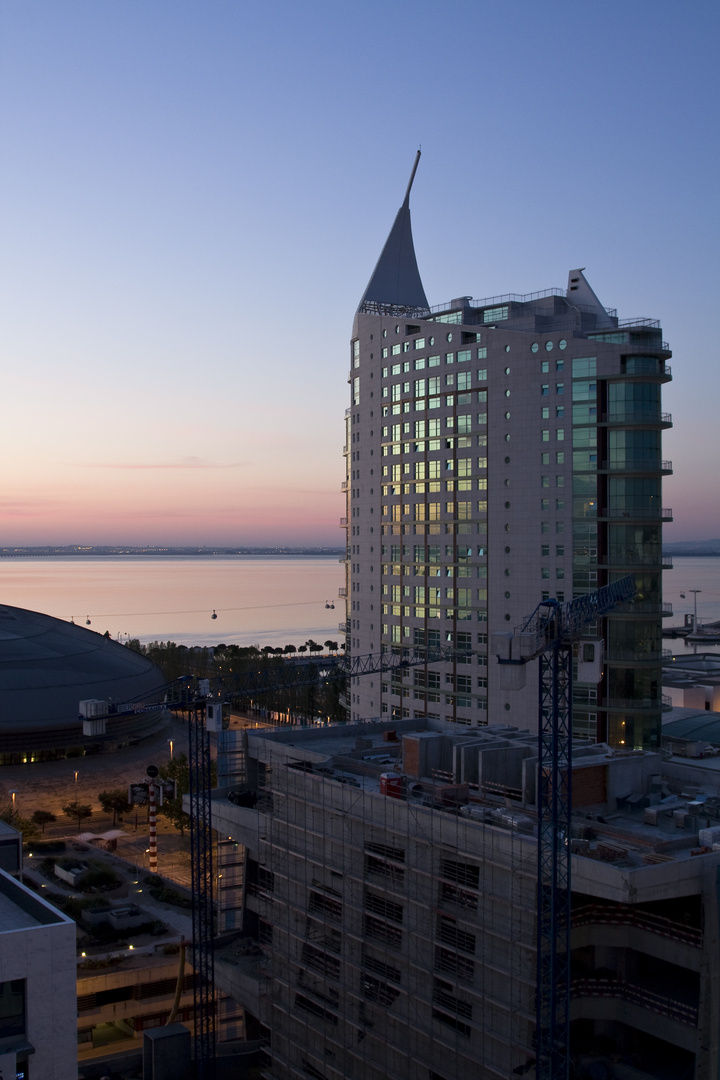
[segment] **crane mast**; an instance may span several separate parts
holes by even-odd
[[[593,622],[632,598],[637,590],[634,576],[630,575],[564,604],[554,600],[543,601],[515,634],[493,634],[492,641],[509,689],[524,686],[524,667],[531,661],[539,657],[538,706],[538,784],[536,800],[538,815],[537,869],[536,1080],[566,1080],[569,1076],[569,1018],[570,978],[572,759],[572,696],[573,646]]]

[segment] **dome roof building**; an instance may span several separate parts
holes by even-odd
[[[146,713],[139,711],[143,697],[156,702],[165,681],[162,672],[146,658],[107,637],[41,613],[8,606],[0,606],[0,765],[63,757],[70,751],[91,752],[95,749],[112,750],[151,734],[168,721],[167,711],[162,709]],[[79,703],[90,698],[108,702],[107,733],[101,738],[84,737]]]

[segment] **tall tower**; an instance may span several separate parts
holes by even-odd
[[[538,698],[532,677],[524,690],[510,692],[493,683],[493,659],[487,656],[488,633],[519,626],[542,598],[566,600],[634,572],[640,589],[635,600],[598,625],[589,635],[604,639],[606,662],[601,683],[574,687],[575,733],[623,747],[658,747],[661,715],[661,618],[671,612],[662,603],[662,522],[671,518],[661,504],[661,477],[671,470],[661,455],[661,433],[672,421],[661,410],[661,385],[670,379],[669,352],[658,323],[649,319],[618,320],[616,310],[604,308],[580,269],[570,271],[566,288],[475,301],[467,295],[430,309],[417,267],[408,202],[419,159],[418,153],[403,202],[354,318],[351,346],[351,406],[346,412],[346,638],[352,655],[444,643],[473,650],[468,660],[357,679],[348,688],[348,719],[436,716],[471,728],[489,723],[535,728]]]

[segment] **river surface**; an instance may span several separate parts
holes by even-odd
[[[338,588],[344,585],[344,570],[336,556],[226,556],[206,557],[98,556],[94,557],[0,558],[0,603],[41,612],[85,626],[89,617],[92,631],[109,632],[114,639],[138,638],[142,643],[159,640],[188,645],[250,644],[281,646],[303,644],[307,639],[344,641],[337,627],[344,619],[344,601],[338,601]]]
[[[336,556],[278,556],[152,557],[144,556],[96,557],[0,558],[0,603],[39,611],[84,625],[89,616],[93,630],[117,637],[134,637],[143,641],[172,640],[186,645],[228,643],[269,645],[301,644],[310,637],[322,643],[327,639],[342,641],[337,627],[344,617],[344,604],[337,599],[338,588],[344,584],[343,569]],[[674,557],[674,570],[664,572],[664,599],[672,603],[674,614],[664,625],[683,625],[685,614],[693,614],[693,589],[699,589],[697,608],[699,624],[720,620],[720,557],[681,557]],[[671,645],[675,652],[692,652],[695,648],[676,638]],[[702,645],[699,651],[720,651],[720,646]],[[528,596],[528,612],[538,599]],[[325,603],[335,603],[335,609],[326,609]],[[213,609],[219,618],[211,620]]]
[[[720,620],[720,557],[706,557],[674,556],[673,569],[663,572],[664,601],[672,603],[673,615],[663,620],[664,627],[684,625],[686,615],[694,617],[694,594],[689,590],[696,589],[702,590],[697,594],[697,617],[699,626]],[[696,652],[720,653],[720,646],[703,643],[689,643],[682,639],[664,639],[664,648],[671,648],[676,655],[686,655]]]

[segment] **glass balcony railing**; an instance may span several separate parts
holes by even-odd
[[[672,460],[646,459],[624,459],[603,461],[600,466],[600,471],[621,472],[637,473],[637,472],[669,474],[673,472]]]
[[[606,708],[612,710],[633,711],[664,711],[672,708],[672,701],[670,697],[666,695],[662,695],[657,698],[635,698],[609,697],[601,704]]]

